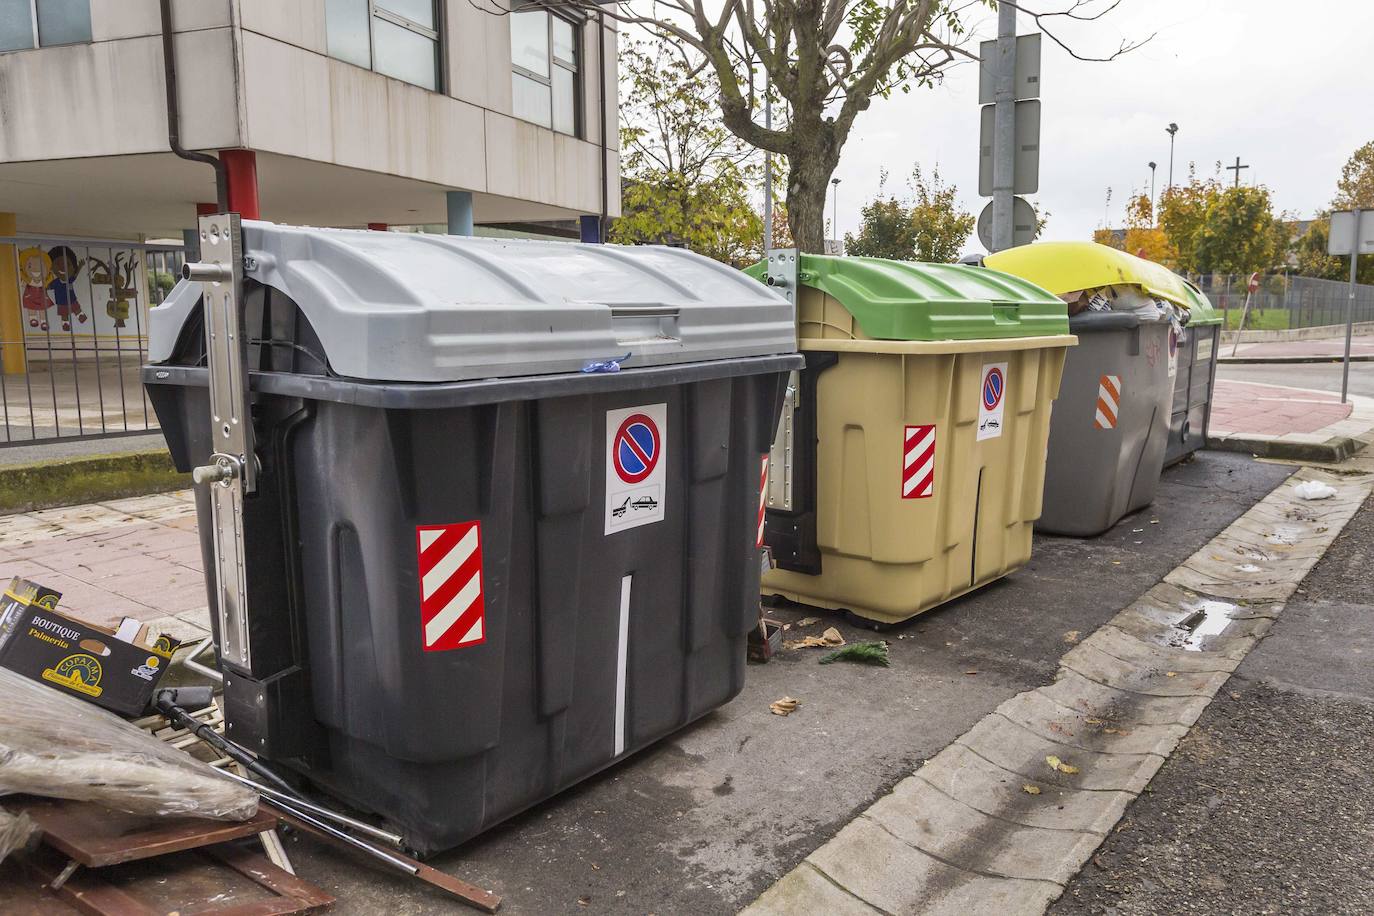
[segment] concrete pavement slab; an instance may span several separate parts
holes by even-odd
[[[1030,827],[986,815],[959,802],[917,777],[908,777],[863,814],[904,842],[946,863],[975,874],[1038,880],[1047,878],[1063,885],[1074,874],[1062,864],[1088,854],[1101,840],[1100,835],[1078,831]]]
[[[841,887],[831,878],[818,870],[808,862],[804,863],[772,886],[746,910],[754,916],[795,916],[807,913],[823,913],[835,916],[883,916],[883,911],[876,909]]]
[[[992,715],[985,718],[959,739],[960,743],[984,759],[1020,776],[1041,789],[1048,786],[1087,791],[1112,791],[1136,793],[1142,790],[1163,760],[1162,756],[1150,753],[1122,753],[1086,750],[1046,738],[1000,715]]]
[[[1125,791],[1089,791],[1067,787],[1045,780],[1034,780],[985,759],[962,744],[954,743],[928,762],[914,775],[944,794],[984,814],[1024,826],[1105,834],[1119,817],[1132,796]],[[1042,791],[1038,794],[1027,793],[1023,787],[1032,782]]]
[[[1060,663],[1065,667],[1091,680],[1115,689],[1157,697],[1211,697],[1226,679],[1227,673],[1181,672],[1161,666],[1143,667],[1107,654],[1092,644],[1085,643],[1068,652]]]
[[[1187,730],[1184,726],[1176,724],[1151,725],[1124,722],[1116,718],[1107,718],[1059,705],[1042,689],[1022,693],[1004,702],[997,710],[998,714],[1048,740],[1086,751],[1108,751],[1127,754],[1153,754],[1167,756]]]
[[[968,872],[938,860],[903,841],[867,817],[860,817],[842,829],[836,840],[813,853],[807,861],[842,887],[886,913],[899,914],[920,913],[932,916],[1012,916],[1016,914],[1039,914],[1063,889],[1053,882],[1002,878]]]

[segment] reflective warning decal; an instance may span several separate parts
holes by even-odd
[[[605,534],[661,521],[664,517],[667,448],[667,404],[660,404],[607,411],[606,442],[606,503]]]
[[[1096,401],[1094,428],[1099,429],[1114,429],[1117,425],[1121,392],[1121,386],[1120,377],[1115,375],[1103,375],[1100,379],[1098,393]]]
[[[982,440],[1000,437],[1002,432],[1007,381],[1007,363],[984,364],[982,373],[979,398],[979,416],[976,440]]]
[[[1169,329],[1168,340],[1168,352],[1167,373],[1170,378],[1175,377],[1177,372],[1178,354],[1181,341],[1179,331],[1171,325]]]
[[[765,453],[761,458],[761,472],[758,505],[756,547],[763,548],[764,540],[769,456]]]
[[[418,566],[421,589],[422,644],[425,651],[440,651],[478,645],[486,640],[482,570],[480,522],[471,521],[454,524],[417,527]]]
[[[935,472],[936,425],[907,425],[904,431],[904,442],[901,499],[925,498],[933,496],[933,487]]]

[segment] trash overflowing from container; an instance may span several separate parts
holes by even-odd
[[[1043,512],[1036,527],[1049,533],[1091,537],[1104,532],[1125,515],[1152,503],[1171,442],[1179,344],[1199,293],[1165,267],[1092,242],[1047,242],[1012,248],[983,258],[984,266],[1022,277],[1063,298],[1070,306],[1069,328],[1080,343],[1066,359],[1059,400],[1051,426]],[[1192,364],[1185,383],[1191,404]]]
[[[799,368],[792,303],[737,272],[683,250],[285,227],[220,215],[200,220],[202,261],[151,315],[146,386],[179,470],[195,470],[201,538],[224,682],[225,717],[234,740],[396,825],[409,845],[425,853],[452,847],[731,700],[743,684],[748,634],[758,626],[758,505],[761,480],[788,372]]]
[[[1065,302],[1027,282],[995,271],[959,266],[774,252],[750,273],[797,298],[798,334],[807,365],[790,383],[771,457],[764,539],[776,567],[763,575],[762,592],[884,623],[899,622],[1015,571],[1030,559],[1032,526],[1040,513],[1050,415],[1067,349],[1071,346]]]

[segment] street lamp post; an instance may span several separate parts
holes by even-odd
[[[838,240],[837,215],[838,190],[838,186],[841,180],[837,177],[831,179],[832,189],[832,222],[831,231],[837,242]]]
[[[1168,183],[1165,190],[1172,190],[1173,180],[1173,167],[1175,136],[1179,128],[1176,123],[1171,122],[1166,128],[1166,132],[1170,135],[1170,149],[1169,170]]]
[[[1157,163],[1151,160],[1148,164],[1151,172],[1150,197],[1151,207],[1151,215],[1152,221],[1157,222],[1155,219],[1155,178]]]

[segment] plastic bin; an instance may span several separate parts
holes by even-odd
[[[798,293],[799,345],[808,363],[790,387],[771,460],[764,539],[777,566],[764,574],[762,592],[884,623],[899,622],[1012,572],[1030,559],[1033,520],[1040,514],[1046,440],[1066,348],[1070,346],[1064,302],[1034,286],[1009,275],[964,266],[803,255],[775,251],[767,271],[775,284]]]
[[[1219,349],[1222,317],[1202,292],[1189,284],[1193,296],[1188,311],[1188,320],[1178,337],[1177,364],[1169,439],[1165,457],[1165,466],[1174,464],[1206,446]]]
[[[746,636],[758,621],[760,463],[772,438],[787,374],[797,366],[792,304],[734,271],[682,250],[295,228],[246,221],[244,298],[260,469],[256,495],[243,501],[251,667],[225,663],[227,734],[363,809],[382,813],[421,853],[451,847],[685,725],[737,695],[745,678]],[[205,463],[212,449],[199,284],[182,282],[152,315],[146,385],[179,470]],[[215,566],[206,487],[196,489],[207,571]]]
[[[1169,441],[1176,363],[1171,346],[1171,321],[1162,314],[1147,319],[1134,312],[1084,311],[1070,317],[1069,326],[1079,342],[1065,363],[1059,400],[1051,426],[1043,511],[1036,528],[1049,533],[1091,537],[1106,531],[1127,514],[1153,502]],[[1137,287],[1152,296],[1187,307],[1193,298],[1183,278],[1152,262],[1094,243],[1060,242],[1026,245],[987,256],[984,265],[1020,276],[1058,295],[1113,286]]]

